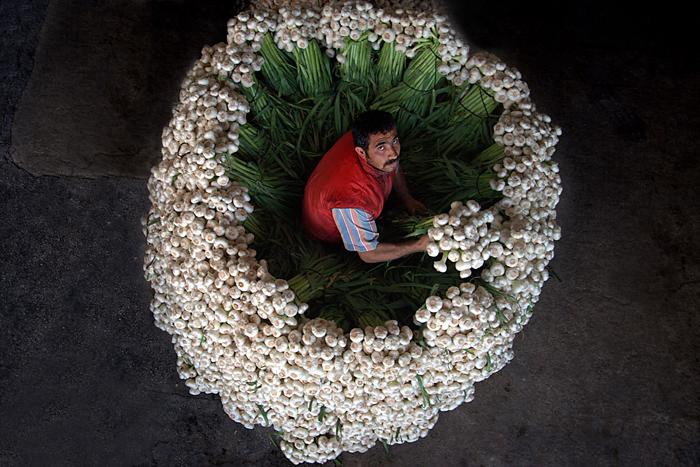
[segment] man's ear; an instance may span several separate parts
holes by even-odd
[[[354,148],[357,154],[366,159],[367,159],[367,155],[364,149],[358,146],[355,146]]]

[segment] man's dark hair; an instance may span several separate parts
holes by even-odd
[[[364,151],[368,151],[370,134],[385,133],[390,131],[396,127],[395,121],[390,113],[378,110],[369,110],[358,115],[355,119],[352,125],[352,132],[355,146],[361,147]]]

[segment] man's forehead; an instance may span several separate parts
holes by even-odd
[[[397,130],[398,129],[394,128],[388,132],[380,133],[373,133],[369,135],[370,144],[376,144],[382,141],[387,141],[392,139],[397,136]]]

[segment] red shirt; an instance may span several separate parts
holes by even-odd
[[[385,202],[391,191],[398,166],[389,174],[372,166],[354,150],[355,146],[351,130],[343,135],[323,157],[309,178],[305,188],[302,210],[303,225],[307,233],[318,240],[334,243],[340,243],[342,239],[331,212],[332,208],[356,208],[363,209],[375,219],[381,214]]]

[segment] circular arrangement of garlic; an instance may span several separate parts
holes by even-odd
[[[157,327],[172,335],[179,373],[192,394],[219,393],[226,414],[249,429],[258,424],[274,427],[281,434],[281,449],[292,462],[324,462],[344,452],[363,452],[381,440],[389,444],[417,441],[436,424],[439,413],[474,399],[474,384],[504,367],[513,357],[513,338],[529,320],[548,274],[547,266],[560,235],[555,209],[561,190],[557,164],[551,160],[561,130],[547,116],[537,112],[519,72],[488,53],[472,54],[443,16],[427,13],[431,9],[381,9],[365,3],[350,3],[313,8],[247,10],[228,22],[228,41],[206,48],[186,76],[171,120],[163,132],[163,161],[153,168],[148,185],[152,207],[143,222],[147,243],[145,271],[155,293],[151,306]],[[434,266],[444,271],[451,260],[464,279],[487,262],[480,275],[485,287],[466,282],[450,287],[444,297],[430,296],[413,317],[419,332],[390,320],[383,326],[353,330],[346,335],[333,322],[303,317],[309,305],[298,302],[284,279],[270,276],[265,259],[256,258],[253,236],[241,224],[256,206],[244,187],[226,177],[220,153],[237,150],[239,126],[245,124],[249,106],[237,87],[253,85],[252,73],[261,69],[260,44],[264,33],[272,32],[279,48],[305,47],[309,40],[317,40],[336,60],[343,60],[344,41],[367,30],[377,49],[383,41],[395,41],[410,58],[414,41],[437,29],[440,39],[441,72],[456,85],[470,81],[493,91],[505,109],[494,129],[495,141],[504,146],[506,157],[494,167],[498,176],[491,185],[505,197],[485,211],[474,201],[452,203],[450,212],[435,216],[428,253],[432,256],[444,255]],[[217,80],[225,72],[234,82]]]

